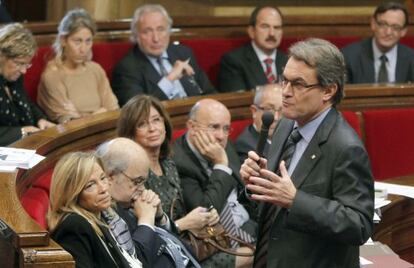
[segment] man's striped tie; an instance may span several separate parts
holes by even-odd
[[[270,236],[270,230],[275,219],[275,214],[277,210],[277,206],[272,204],[266,203],[264,206],[264,216],[261,227],[259,231],[258,241],[256,245],[256,250],[254,264],[254,268],[259,268],[266,267],[267,261],[268,244]],[[296,144],[302,137],[298,130],[295,128],[290,135],[284,147],[284,150],[280,159],[284,160],[287,169],[288,169],[294,152],[296,147]],[[280,174],[279,169],[276,173]]]
[[[265,73],[268,83],[275,83],[277,82],[277,78],[272,71],[272,65],[274,61],[270,58],[268,58],[264,60],[264,61],[266,68]]]

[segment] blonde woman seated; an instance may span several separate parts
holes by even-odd
[[[54,44],[55,58],[50,61],[43,73],[39,84],[37,101],[39,105],[53,121],[61,123],[70,120],[119,108],[117,100],[111,89],[108,79],[105,72],[100,65],[92,61],[92,51],[93,37],[96,31],[96,27],[94,22],[86,11],[82,9],[76,9],[68,12],[61,22],[58,28],[58,34]]]
[[[93,153],[76,152],[65,155],[56,165],[52,179],[50,193],[50,210],[48,216],[48,222],[52,238],[73,256],[77,267],[135,267],[148,266],[141,264],[142,256],[137,248],[126,248],[127,244],[119,244],[114,234],[102,218],[115,214],[114,210],[110,208],[111,198],[109,191],[109,181],[103,170],[100,162]],[[154,199],[152,204],[143,201],[146,211],[153,209],[154,216],[160,199]]]

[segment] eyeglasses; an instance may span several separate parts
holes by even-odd
[[[142,185],[147,179],[147,178],[142,176],[134,177],[136,178],[131,177],[124,172],[125,171],[121,171],[121,173],[131,181],[134,185],[139,186],[137,185]]]
[[[212,133],[216,133],[222,130],[225,135],[230,135],[233,130],[229,125],[222,126],[219,124],[212,124],[204,125],[194,120],[199,126],[207,131]]]
[[[12,62],[15,64],[17,68],[21,69],[23,68],[27,70],[28,69],[32,67],[32,64],[30,63],[22,62],[15,60],[17,59],[12,59]]]
[[[379,28],[383,30],[390,29],[396,32],[400,32],[406,27],[404,26],[403,26],[395,24],[391,25],[386,22],[377,20],[375,20]]]
[[[312,84],[308,85],[303,82],[299,80],[292,80],[294,81],[289,80],[282,76],[279,83],[281,85],[282,89],[285,89],[289,83],[291,87],[294,91],[298,91],[300,92],[306,90],[304,89],[309,89],[320,86],[322,85],[319,83]]]
[[[257,109],[262,111],[265,112],[270,112],[274,114],[277,112],[279,112],[283,109],[281,107],[277,108],[273,107],[264,107],[256,105],[254,105]]]
[[[164,123],[164,119],[163,118],[158,116],[153,118],[148,121],[149,120],[146,120],[142,122],[137,125],[137,129],[140,131],[147,131],[150,127],[151,126],[160,127]]]

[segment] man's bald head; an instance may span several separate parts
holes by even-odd
[[[97,149],[97,155],[102,160],[106,174],[115,174],[126,171],[131,165],[139,165],[141,169],[149,170],[149,160],[145,151],[142,147],[135,142],[129,139],[125,138],[116,138],[112,140],[101,145]]]
[[[141,192],[145,189],[144,184],[149,172],[149,160],[146,153],[142,147],[130,139],[124,138],[116,138],[99,146],[96,153],[101,160],[103,164],[105,172],[110,179],[110,194],[115,201],[128,206],[130,203],[134,195]]]
[[[227,107],[217,100],[207,98],[199,101],[193,106],[190,112],[188,121],[187,126],[189,130],[190,142],[191,142],[192,132],[198,129],[210,132],[219,143],[224,147],[225,147],[227,143],[231,120],[231,115]]]

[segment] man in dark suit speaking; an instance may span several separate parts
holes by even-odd
[[[218,81],[219,79],[219,90],[222,92],[246,90],[254,89],[258,86],[278,82],[278,76],[282,73],[282,69],[286,63],[287,58],[284,53],[277,49],[280,44],[283,33],[283,28],[282,15],[278,8],[266,6],[264,7],[258,7],[252,12],[247,30],[249,36],[252,41],[241,47],[224,55],[221,60]]]
[[[194,56],[189,48],[179,45],[169,44],[172,24],[172,20],[165,9],[160,5],[154,5],[150,4],[139,7],[135,12],[131,23],[132,41],[136,43],[126,56],[116,65],[113,73],[112,86],[113,90],[117,97],[120,105],[124,105],[130,98],[138,94],[147,94],[152,95],[161,100],[175,99],[190,96],[215,93],[215,89],[211,84],[206,75],[199,67]]]
[[[254,267],[314,267],[321,268],[348,267],[359,267],[359,246],[369,238],[373,230],[374,195],[373,180],[367,154],[362,143],[354,131],[335,108],[343,96],[345,66],[342,54],[336,47],[327,41],[319,39],[310,39],[297,43],[289,49],[290,57],[283,72],[282,83],[283,92],[282,113],[283,117],[274,132],[268,158],[261,158],[253,151],[249,152],[249,158],[245,160],[240,172],[247,189],[252,192],[251,199],[261,202],[258,241],[256,247]]]

